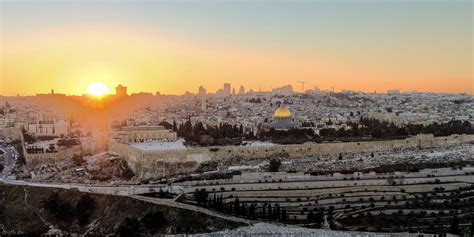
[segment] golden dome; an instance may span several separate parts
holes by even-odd
[[[274,117],[279,118],[288,118],[292,116],[291,112],[289,111],[287,107],[283,106],[280,106],[276,111],[275,110]]]

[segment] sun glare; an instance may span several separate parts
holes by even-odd
[[[87,94],[93,95],[96,96],[102,96],[110,93],[110,90],[104,83],[100,82],[94,82],[89,85],[87,89]]]

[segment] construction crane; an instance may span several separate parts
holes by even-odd
[[[297,83],[301,83],[302,87],[302,93],[304,94],[305,93],[304,88],[305,83],[308,83],[305,81],[297,81]]]

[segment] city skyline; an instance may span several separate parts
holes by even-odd
[[[303,1],[291,2],[279,1],[269,4],[262,2],[195,2],[147,1],[138,2],[76,1],[1,1],[1,62],[0,94],[5,96],[30,95],[47,92],[52,88],[61,93],[83,95],[91,83],[102,82],[110,89],[119,84],[128,85],[129,93],[146,92],[169,94],[182,94],[187,91],[195,93],[201,84],[210,92],[217,91],[225,81],[231,83],[237,91],[241,84],[249,91],[270,90],[290,83],[297,92],[301,91],[299,81],[306,81],[305,89],[317,87],[324,90],[351,90],[369,92],[384,92],[388,90],[459,93],[473,94],[472,51],[472,2],[459,0],[453,2],[437,1],[380,1]]]
[[[473,0],[96,0],[0,0],[0,194],[0,236],[7,236],[276,236],[393,236],[397,237],[474,236],[474,127]]]

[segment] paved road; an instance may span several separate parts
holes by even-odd
[[[18,158],[18,153],[14,147],[10,145],[6,144],[0,144],[0,150],[4,151],[2,164],[4,165],[4,170],[0,173],[0,177],[5,178],[9,176]]]
[[[223,214],[219,212],[196,206],[188,204],[176,202],[172,200],[168,199],[160,199],[148,197],[133,195],[135,196],[131,196],[131,197],[139,200],[156,204],[179,208],[193,211],[202,213],[211,216],[223,219],[230,221],[241,223],[248,224],[248,225],[257,223],[262,221],[251,220]]]

